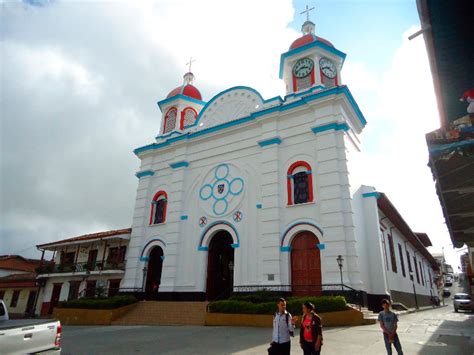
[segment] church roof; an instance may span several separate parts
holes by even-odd
[[[194,86],[190,84],[185,84],[174,89],[167,95],[167,99],[181,94],[181,95],[193,98],[202,101],[202,97],[200,91]]]
[[[334,48],[334,45],[329,41],[321,37],[315,35],[311,33],[309,33],[295,40],[290,46],[289,50],[292,50],[303,46],[309,43],[317,41],[321,42]]]

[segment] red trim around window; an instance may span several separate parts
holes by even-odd
[[[194,111],[195,115],[195,119],[196,119],[198,115],[196,110],[194,108],[190,107],[186,107],[181,113],[180,124],[180,129],[183,130],[184,128],[184,120],[186,112],[186,111],[190,110]]]
[[[167,192],[166,194],[166,192],[161,190],[162,191],[158,191],[154,196],[152,202],[159,200],[157,199],[163,196],[167,201]],[[152,203],[151,206],[150,221],[150,225],[153,225],[154,209],[154,204]],[[164,216],[163,217],[163,222],[161,223],[165,223],[166,221],[167,204],[168,204],[166,200],[163,212]]]
[[[176,111],[176,115],[175,120],[177,119],[177,111],[176,107],[171,107],[166,113],[164,120],[163,128],[162,131],[164,135],[165,133],[165,129],[167,124],[167,121],[169,117],[169,115],[172,110]],[[175,126],[174,130],[176,127],[176,120],[175,122]],[[170,133],[171,132],[166,132],[166,133]]]
[[[304,166],[307,170],[311,172],[308,176],[309,200],[308,202],[313,202],[313,192],[312,171],[311,167],[307,162],[303,161],[297,161],[290,165],[287,172],[287,187],[288,201],[288,205],[293,205],[292,191],[291,184],[291,179],[290,175],[293,175],[294,170],[298,167]]]

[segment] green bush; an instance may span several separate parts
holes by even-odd
[[[59,308],[68,308],[91,309],[112,309],[117,308],[131,304],[135,303],[138,301],[135,297],[127,295],[122,296],[115,296],[108,298],[82,298],[59,303]]]
[[[266,290],[262,290],[249,294],[238,294],[230,297],[229,300],[234,300],[255,303],[266,303],[271,302],[275,303],[276,301],[279,297],[275,295],[275,292],[265,291]]]
[[[209,304],[209,311],[212,313],[247,314],[273,314],[277,311],[276,301],[260,303],[256,303],[240,300],[232,299],[213,302]],[[302,304],[307,301],[309,301],[314,304],[316,313],[323,313],[347,310],[347,306],[345,298],[342,296],[322,296],[320,297],[292,297],[287,300],[287,310],[292,314],[297,315],[302,313]]]

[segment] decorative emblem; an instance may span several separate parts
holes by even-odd
[[[204,227],[207,223],[207,218],[205,216],[201,216],[203,217],[200,217],[199,222],[200,227]]]
[[[227,164],[220,164],[211,171],[205,181],[207,181],[199,190],[199,196],[203,202],[202,205],[209,213],[218,216],[222,216],[236,208],[238,203],[240,200],[239,195],[241,195],[244,189],[244,180],[240,177],[235,176],[237,168],[232,168]]]
[[[240,222],[242,219],[242,212],[240,211],[236,211],[233,215],[233,220],[236,222]]]

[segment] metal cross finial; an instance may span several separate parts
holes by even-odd
[[[196,61],[195,59],[193,60],[191,56],[190,59],[188,63],[185,64],[188,65],[188,72],[191,72],[191,69],[192,63]]]
[[[301,14],[305,14],[306,12],[307,20],[308,22],[309,20],[309,12],[315,9],[315,7],[310,8],[308,7],[310,6],[306,5],[306,10],[300,13]]]

